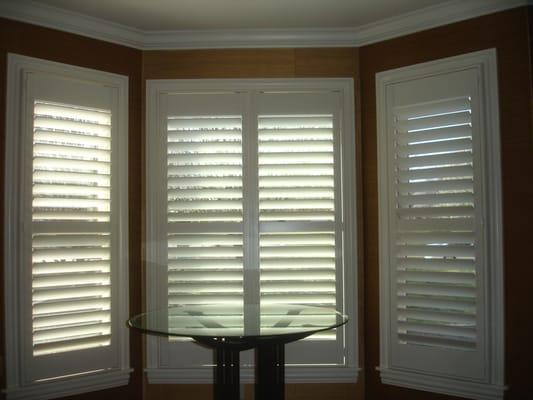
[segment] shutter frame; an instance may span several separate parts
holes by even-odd
[[[452,395],[483,399],[501,398],[505,389],[503,385],[503,280],[501,226],[501,181],[500,170],[497,77],[496,70],[496,51],[492,49],[384,72],[377,74],[378,139],[380,247],[380,313],[382,322],[380,332],[380,368],[382,380],[386,383]],[[398,359],[392,359],[393,337],[392,313],[389,307],[393,297],[392,284],[394,277],[389,267],[393,263],[389,258],[389,226],[394,217],[390,213],[393,196],[388,185],[390,174],[386,166],[392,155],[387,133],[391,131],[392,108],[387,102],[393,90],[404,83],[418,81],[425,85],[428,93],[436,90],[430,88],[429,81],[434,78],[443,83],[448,76],[460,71],[471,71],[472,80],[479,83],[472,111],[478,127],[483,129],[483,135],[478,137],[478,162],[483,170],[475,190],[483,194],[484,206],[476,216],[478,222],[483,221],[483,230],[490,224],[495,230],[484,231],[483,238],[486,242],[483,248],[483,257],[490,266],[480,272],[479,283],[486,292],[480,297],[486,307],[482,312],[486,322],[480,325],[486,338],[482,345],[485,356],[485,377],[474,383],[465,382],[461,377],[461,369],[457,369],[450,374],[444,372],[431,374],[431,366],[428,360],[436,361],[442,356],[436,355],[432,357],[417,355],[426,359],[422,374],[417,373],[412,366],[408,367]],[[410,356],[406,353],[404,357],[418,357],[412,350]],[[416,174],[422,178],[428,174]]]
[[[30,311],[27,288],[31,286],[28,268],[11,269],[16,265],[28,266],[28,256],[31,252],[31,241],[28,237],[33,225],[23,216],[31,207],[31,192],[28,188],[28,181],[31,185],[31,151],[32,147],[31,116],[33,109],[30,99],[33,91],[38,90],[50,96],[50,101],[79,104],[81,91],[63,90],[66,85],[91,87],[86,99],[96,99],[104,86],[114,92],[111,99],[115,112],[119,113],[114,124],[117,125],[116,146],[125,150],[116,152],[118,170],[123,176],[127,170],[127,77],[13,54],[8,54],[8,85],[6,149],[6,171],[11,171],[6,176],[6,220],[5,233],[12,243],[6,245],[6,323],[13,328],[6,331],[6,358],[9,366],[7,374],[7,392],[14,396],[23,395],[33,396],[35,390],[49,397],[87,392],[87,387],[101,388],[124,384],[129,378],[129,349],[127,329],[117,322],[128,315],[128,287],[116,289],[113,295],[114,303],[114,334],[116,338],[112,353],[97,355],[92,351],[95,362],[89,361],[81,368],[76,369],[79,359],[66,360],[65,354],[51,364],[43,358],[37,363],[31,360],[31,341],[23,340],[18,329],[22,328],[24,332],[31,332]],[[127,179],[118,180],[117,173],[117,181],[124,190],[114,207],[117,214],[113,229],[117,236],[117,254],[125,254],[124,260],[114,269],[113,278],[116,282],[127,280]],[[57,222],[46,222],[35,231],[41,234],[58,226]],[[43,377],[39,370],[56,379],[46,383],[34,381]],[[66,230],[72,232],[79,231],[80,223],[74,222]],[[88,232],[100,231],[93,224],[89,224]],[[105,364],[106,372],[93,372]],[[84,372],[83,377],[73,376],[78,372]],[[94,107],[100,100],[92,102],[88,107]],[[61,83],[51,88],[51,82]],[[29,153],[24,160],[20,155]]]
[[[148,131],[158,132],[159,142],[154,144],[151,149],[147,149],[147,160],[151,160],[157,164],[156,149],[161,149],[161,122],[168,111],[169,104],[176,105],[179,100],[165,99],[167,93],[171,96],[175,94],[186,93],[195,93],[199,95],[207,93],[229,93],[237,91],[247,98],[262,94],[271,94],[278,95],[292,90],[299,96],[303,93],[317,91],[321,97],[323,93],[333,93],[333,97],[342,97],[345,102],[342,115],[338,121],[346,128],[347,138],[353,130],[353,123],[351,91],[353,83],[346,79],[316,80],[310,79],[292,80],[192,80],[154,81],[148,82],[148,102],[147,115]],[[154,340],[149,346],[149,379],[155,378],[158,382],[163,373],[165,382],[177,381],[176,370],[163,369],[162,365],[167,365],[177,353],[164,343],[158,343]],[[209,359],[209,355],[199,355],[198,348],[189,348],[188,343],[179,343],[181,358],[185,355],[191,359],[195,357],[198,362]],[[257,107],[250,107],[247,100],[245,108],[244,128],[248,131],[256,129],[254,118],[258,113]],[[148,287],[162,287],[160,283],[165,279],[161,271],[146,271],[153,284],[148,283]],[[147,218],[150,226],[148,230],[154,234],[153,238],[160,235],[153,223],[158,219],[164,223],[164,216],[155,216],[153,212],[154,219]],[[147,182],[154,183],[152,191],[148,187],[149,210],[153,208],[149,204],[157,204],[157,197],[150,195],[157,189],[155,183],[148,178]],[[279,229],[274,222],[265,221],[260,223],[262,229],[275,232]],[[148,249],[149,257],[153,257],[165,251],[160,245]],[[321,221],[316,221],[309,225],[321,229],[331,229],[331,223],[325,224]],[[169,226],[169,231],[178,232],[183,226],[183,222],[176,222]],[[246,137],[247,143],[242,142],[247,150],[256,146],[253,138]],[[162,301],[161,297],[149,290],[149,302]],[[295,349],[290,351],[290,358],[295,353],[303,354],[310,351],[302,348]],[[257,228],[253,228],[245,236],[253,240],[257,235]],[[150,168],[150,161],[147,161],[149,178],[161,166]],[[342,292],[347,283],[337,280],[338,292]],[[237,231],[248,228],[239,225],[234,221],[231,228]],[[347,353],[347,359],[349,363],[354,359],[354,354],[350,348]],[[157,354],[157,346],[165,346],[165,354]],[[245,165],[253,165],[255,160],[251,157],[245,161]],[[192,105],[186,105],[183,112],[191,113]],[[337,256],[340,261],[345,256],[339,248]],[[305,221],[295,221],[295,226],[305,226]],[[214,227],[217,232],[225,231],[220,224]],[[252,216],[254,206],[252,205],[245,214]],[[279,223],[283,233],[287,228],[286,223]],[[187,371],[187,365],[179,365],[180,371]],[[330,355],[325,348],[319,351],[325,355]],[[352,296],[353,290],[350,286],[348,298]],[[352,308],[352,302],[348,302],[346,308]],[[353,152],[352,148],[347,153],[351,158]],[[253,280],[254,271],[250,269],[250,276]],[[347,253],[353,252],[353,248],[346,249]],[[253,176],[249,176],[246,180],[254,180]],[[353,338],[353,329],[348,334]],[[159,264],[158,260],[154,257],[154,263]],[[347,271],[346,274],[353,276],[351,271]],[[195,227],[194,231],[200,233]],[[211,110],[208,106],[205,110]],[[348,197],[353,195],[351,191]]]

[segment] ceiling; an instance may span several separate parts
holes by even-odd
[[[34,2],[75,12],[145,31],[160,31],[238,29],[291,29],[314,28],[354,28],[415,11],[430,6],[435,6],[450,0],[88,0],[34,0]]]

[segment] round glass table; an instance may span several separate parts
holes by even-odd
[[[147,334],[167,336],[190,337],[198,344],[212,348],[215,352],[216,365],[215,369],[214,400],[239,400],[239,351],[256,348],[256,359],[255,400],[284,400],[284,345],[322,331],[329,330],[343,325],[348,321],[348,317],[333,309],[313,306],[293,304],[257,305],[219,305],[208,304],[200,305],[174,306],[137,315],[128,320],[128,326]]]

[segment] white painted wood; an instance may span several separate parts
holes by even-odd
[[[8,59],[9,82],[7,109],[6,141],[5,242],[6,333],[7,384],[8,398],[50,398],[87,391],[88,384],[103,388],[127,383],[129,372],[129,332],[123,323],[128,315],[128,242],[127,165],[128,100],[127,77],[17,55],[9,54]],[[32,357],[31,342],[31,326],[26,326],[31,319],[31,294],[28,283],[31,242],[28,237],[36,225],[41,232],[66,228],[65,232],[72,232],[78,228],[84,229],[84,223],[62,224],[55,222],[40,224],[32,222],[27,210],[31,210],[31,175],[32,132],[26,121],[31,121],[33,114],[33,103],[28,92],[36,89],[27,83],[31,76],[31,83],[38,83],[40,78],[45,81],[67,79],[71,82],[84,82],[86,87],[106,85],[113,93],[111,100],[113,114],[113,131],[114,143],[112,160],[115,176],[112,198],[113,212],[110,224],[105,224],[113,237],[113,267],[111,273],[113,308],[111,312],[113,345],[102,354],[102,360],[110,359],[104,367],[107,371],[84,379],[75,373],[95,371],[89,365],[102,350],[97,348],[84,350],[85,357],[72,356],[72,352],[59,353],[45,357]],[[104,227],[97,223],[87,225],[88,232],[101,232]],[[44,383],[34,381],[44,372],[55,381]],[[46,365],[47,360],[53,360],[54,365]],[[47,91],[41,91],[41,96],[46,97]],[[58,375],[49,376],[55,370]],[[35,393],[42,393],[42,397]]]
[[[487,50],[380,73],[376,76],[378,121],[378,167],[379,189],[380,261],[380,369],[383,382],[396,385],[479,399],[494,399],[503,397],[504,384],[503,363],[504,348],[503,279],[500,158],[496,61],[496,50]],[[458,93],[465,89],[472,100],[472,130],[474,158],[474,192],[477,198],[474,219],[478,237],[476,241],[476,296],[477,300],[476,317],[477,330],[475,351],[461,351],[403,344],[399,344],[396,331],[396,275],[391,247],[396,240],[393,185],[390,175],[392,170],[389,166],[395,157],[390,138],[393,127],[392,111],[401,97],[392,97],[393,90],[407,82],[420,82],[417,99],[438,100],[436,93],[442,93],[443,98],[448,98],[448,91]],[[414,367],[417,359],[423,360],[423,368]],[[466,79],[458,83],[456,79]],[[442,364],[446,359],[448,364]]]
[[[128,384],[132,369],[125,369],[117,371],[97,371],[81,376],[71,377],[67,380],[36,383],[30,386],[12,388],[8,388],[4,391],[8,400],[45,400],[57,398],[61,398],[89,392],[103,390]]]
[[[285,370],[287,383],[353,383],[357,382],[360,369],[356,368],[331,366],[330,367],[312,366],[307,367],[297,366],[286,366]],[[145,369],[148,379],[151,384],[212,384],[213,380],[213,368],[169,369]],[[255,379],[255,369],[249,366],[241,366],[240,379],[241,383],[254,383]]]
[[[247,224],[218,222],[213,224],[215,231],[224,232],[226,228],[235,229],[236,234],[241,229],[248,229],[245,245],[245,262],[253,264],[244,270],[250,280],[256,280],[258,251],[246,247],[258,245],[258,230],[268,232],[331,231],[336,230],[339,238],[342,231],[346,245],[342,250],[338,247],[337,260],[342,271],[338,271],[337,306],[350,315],[351,321],[344,330],[345,336],[338,344],[346,343],[333,352],[329,343],[313,343],[308,341],[291,345],[288,349],[288,359],[301,360],[297,364],[316,364],[320,358],[349,369],[357,365],[357,348],[351,344],[356,343],[357,319],[355,302],[357,289],[356,282],[355,193],[354,155],[355,149],[353,110],[353,81],[349,79],[307,79],[245,80],[156,80],[147,82],[148,106],[147,111],[147,191],[148,217],[147,221],[148,237],[147,256],[148,310],[166,305],[164,282],[167,278],[165,272],[166,235],[160,225],[165,223],[166,184],[157,177],[166,175],[164,161],[160,154],[166,154],[164,137],[166,133],[165,116],[169,113],[168,104],[179,105],[172,99],[187,98],[182,93],[242,93],[244,104],[243,145],[247,152],[257,152],[257,116],[262,112],[294,114],[293,103],[298,107],[297,112],[302,114],[301,102],[287,101],[280,92],[299,92],[296,97],[301,100],[306,96],[300,92],[310,92],[309,102],[315,113],[334,112],[343,117],[338,122],[343,135],[338,137],[336,145],[338,156],[344,158],[342,181],[337,181],[338,188],[342,183],[344,191],[338,193],[338,222],[321,221],[268,222]],[[190,342],[169,342],[164,339],[148,340],[148,370],[154,372],[151,376],[158,381],[158,376],[165,376],[168,383],[183,379],[188,382],[194,382],[212,362],[212,353]],[[245,196],[255,197],[257,193],[257,174],[253,173],[257,160],[256,156],[245,156],[244,163],[246,169],[244,183]],[[245,219],[258,220],[258,206],[257,199],[248,203],[245,208]],[[170,224],[168,230],[174,232],[189,232],[189,227],[182,223]],[[329,99],[329,93],[334,93],[335,107],[319,101],[321,94]],[[253,105],[262,95],[276,100],[263,103],[263,109]],[[204,102],[200,101],[194,115],[205,113],[201,107]],[[201,233],[204,228],[191,226],[191,233]],[[180,102],[187,109],[197,100]],[[248,301],[252,301],[259,293],[248,293]],[[183,115],[194,110],[179,110]],[[207,98],[205,103],[210,108],[211,101]],[[245,356],[242,362],[251,363]],[[286,106],[280,109],[280,102]]]
[[[403,371],[393,368],[383,368],[378,368],[383,383],[398,386],[453,396],[464,397],[479,400],[500,400],[504,398],[506,386],[490,383],[481,383],[465,381],[460,379],[434,376],[430,376],[414,372]]]

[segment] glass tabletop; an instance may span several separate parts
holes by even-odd
[[[294,304],[257,305],[231,306],[225,305],[205,304],[201,305],[173,306],[137,315],[128,320],[129,326],[147,333],[169,336],[177,336],[197,338],[255,338],[296,335],[301,334],[305,336],[338,327],[348,322],[348,317],[331,308]]]

